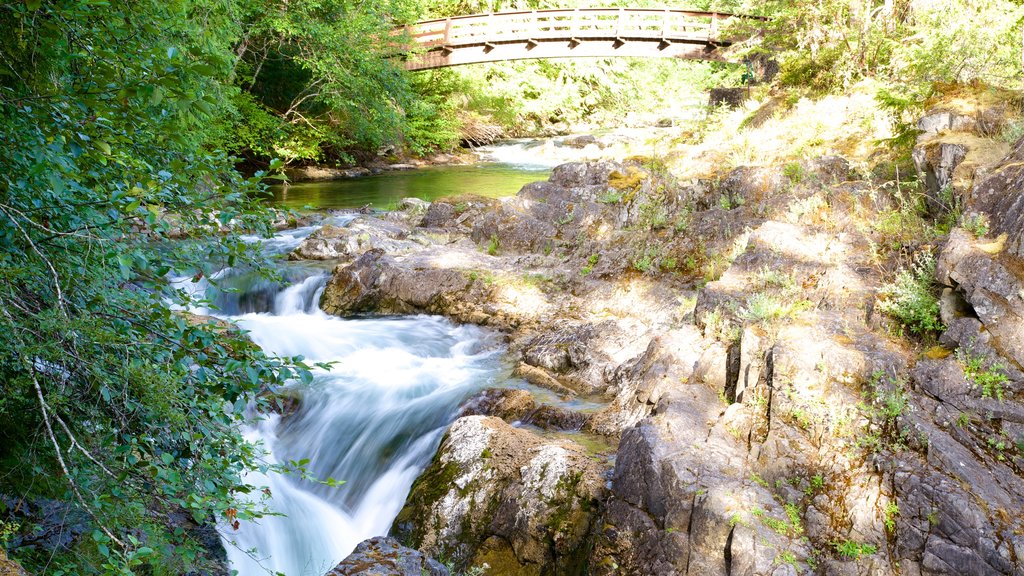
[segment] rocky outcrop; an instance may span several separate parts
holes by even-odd
[[[1024,261],[1005,250],[1006,236],[1002,241],[978,239],[962,229],[954,229],[940,255],[937,271],[939,281],[954,288],[970,306],[964,313],[976,316],[991,336],[993,346],[1010,358],[1018,366],[1024,366]]]
[[[971,192],[967,211],[985,215],[990,225],[993,238],[998,238],[1005,234],[1005,242],[1001,248],[1008,254],[1020,259],[1024,259],[1024,185],[1024,139],[1020,139],[1013,147],[1011,151],[1002,162],[989,172],[985,178],[979,180]],[[989,249],[995,251],[995,245]]]
[[[449,429],[433,462],[415,483],[406,504],[391,530],[399,540],[426,553],[454,560],[458,566],[489,566],[487,574],[580,574],[585,564],[588,540],[604,490],[601,467],[579,446],[569,441],[544,439],[525,430],[515,429],[498,418],[470,416],[458,419]]]
[[[444,565],[416,550],[404,547],[393,538],[387,537],[373,537],[360,543],[353,552],[324,576],[449,576],[450,572]]]
[[[605,406],[581,413],[522,390],[490,390],[471,400],[462,413],[499,416],[511,423],[554,431],[579,428],[619,441],[609,490],[603,490],[599,467],[575,446],[484,416],[464,416],[452,427],[437,457],[416,485],[394,529],[406,544],[499,574],[571,573],[574,568],[596,574],[1019,574],[1023,570],[1020,514],[1024,447],[1021,297],[1019,162],[1021,145],[1002,164],[964,172],[963,205],[968,214],[986,214],[993,230],[986,238],[956,229],[941,249],[937,278],[946,285],[942,346],[919,355],[891,335],[895,326],[875,309],[882,277],[873,247],[893,242],[868,221],[894,204],[871,183],[858,182],[843,158],[825,157],[780,167],[739,167],[715,183],[673,184],[635,162],[569,163],[505,201],[468,197],[434,202],[418,226],[425,245],[403,254],[370,249],[351,264],[338,267],[321,301],[334,314],[431,312],[500,329],[508,334],[515,375],[567,399],[600,400]],[[556,488],[578,472],[590,488],[551,498],[538,470],[557,470]],[[952,182],[973,154],[969,149],[959,163],[928,160],[928,142],[922,142],[927,165]],[[560,509],[571,511],[573,529],[551,531]],[[562,460],[539,463],[556,452]]]

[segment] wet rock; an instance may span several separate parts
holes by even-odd
[[[466,401],[460,409],[459,416],[478,415],[494,416],[502,419],[509,423],[519,423],[536,426],[541,429],[550,430],[577,431],[583,428],[589,419],[588,415],[571,409],[545,404],[538,404],[529,391],[520,389],[488,389]]]
[[[461,567],[489,562],[493,574],[574,574],[585,562],[587,543],[604,490],[601,468],[577,445],[569,441],[544,439],[528,431],[514,428],[497,418],[470,416],[461,418],[452,425],[432,463],[415,483],[405,506],[394,523],[392,531],[400,541],[427,553],[452,559]],[[499,559],[503,566],[493,565]]]
[[[592,145],[601,147],[601,144],[595,136],[591,135],[581,135],[564,140],[564,145],[574,148],[581,149]]]
[[[320,307],[330,314],[343,315],[361,312],[407,312],[428,311],[439,305],[441,300],[455,297],[469,287],[471,281],[459,271],[443,269],[428,269],[410,270],[401,268],[392,257],[388,256],[380,249],[370,249],[351,264],[337,270],[328,283],[321,298]]]
[[[411,249],[417,245],[404,239],[408,236],[408,229],[396,222],[366,216],[360,217],[343,227],[327,224],[310,234],[288,257],[292,260],[329,260],[355,257],[373,248],[383,249],[393,254],[401,253]]]
[[[404,547],[394,538],[377,536],[361,542],[350,555],[324,576],[447,576],[451,573],[444,565],[419,551]]]
[[[550,390],[558,394],[564,398],[570,398],[574,396],[576,392],[564,385],[557,379],[543,369],[524,363],[519,363],[513,373],[514,376],[521,378],[536,386]]]

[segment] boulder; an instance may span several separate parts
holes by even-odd
[[[361,542],[352,553],[324,576],[449,576],[450,572],[444,565],[416,550],[404,547],[393,538],[377,536]]]
[[[418,245],[406,239],[409,229],[397,222],[362,216],[345,226],[325,225],[308,236],[287,257],[292,260],[326,260],[352,258],[374,248],[383,249],[393,254],[407,252]]]
[[[490,565],[485,574],[504,575],[581,574],[599,504],[605,493],[602,469],[579,445],[569,441],[544,438],[493,417],[471,416],[458,419],[449,429],[431,465],[417,480],[391,531],[402,543],[436,556],[452,559],[458,567]]]
[[[707,343],[695,326],[685,326],[653,338],[643,354],[621,365],[615,372],[613,389],[615,397],[609,405],[597,413],[587,426],[590,430],[606,435],[617,435],[623,430],[634,425],[652,413],[662,398],[671,390],[688,382]]]
[[[455,298],[470,286],[471,282],[461,271],[436,268],[412,270],[404,269],[380,248],[369,250],[349,265],[337,268],[321,296],[320,307],[329,314],[342,315],[370,311],[398,313],[429,311],[440,305],[441,300]]]

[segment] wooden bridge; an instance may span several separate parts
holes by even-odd
[[[396,30],[396,34],[407,33],[415,49],[405,60],[406,70],[419,70],[485,62],[522,59],[575,57],[613,57],[622,56],[722,60],[719,48],[730,45],[731,41],[721,36],[723,24],[732,18],[748,18],[729,14],[666,9],[582,8],[516,11],[471,15],[424,21]]]

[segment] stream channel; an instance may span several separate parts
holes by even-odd
[[[313,382],[296,390],[302,399],[296,412],[285,417],[274,415],[252,422],[245,431],[249,439],[264,444],[270,462],[283,463],[309,459],[308,470],[314,477],[345,480],[344,486],[333,487],[279,474],[246,478],[252,484],[271,488],[271,509],[284,515],[243,522],[238,529],[220,526],[231,567],[241,576],[281,573],[290,576],[321,576],[351,552],[362,539],[387,533],[414,481],[433,456],[448,425],[456,417],[460,403],[481,389],[498,386],[530,387],[512,376],[501,335],[479,327],[457,325],[441,317],[429,316],[336,318],[323,313],[317,303],[334,263],[296,262],[282,258],[318,226],[282,231],[269,240],[251,239],[276,256],[283,282],[270,281],[239,269],[221,271],[217,289],[200,285],[211,305],[199,311],[231,320],[249,332],[252,339],[272,355],[303,355],[308,362],[335,362],[331,370],[315,370]],[[467,192],[513,195],[524,182],[546,179],[548,166],[522,163],[422,170],[309,186],[301,202],[320,208],[355,207],[370,204],[381,207],[409,195],[428,199],[447,194]],[[320,223],[347,224],[355,215],[337,214]],[[514,157],[517,149],[497,150]],[[283,203],[292,205],[294,194]]]

